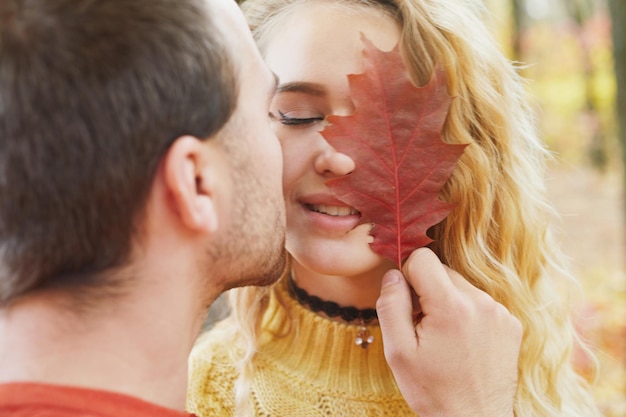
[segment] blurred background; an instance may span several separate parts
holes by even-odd
[[[522,73],[528,81],[528,87],[535,98],[541,135],[556,158],[550,165],[547,179],[549,193],[562,219],[559,238],[571,262],[571,267],[582,288],[581,294],[575,295],[572,312],[577,329],[598,356],[600,368],[595,378],[594,394],[607,417],[626,417],[626,213],[624,196],[626,147],[626,0],[485,0],[493,18],[493,28],[506,55],[524,65]],[[586,378],[593,380],[589,359],[580,353],[573,356],[576,366]]]

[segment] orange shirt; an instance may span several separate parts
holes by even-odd
[[[7,417],[192,417],[192,415],[147,402],[127,395],[111,392],[75,387],[34,383],[10,383],[8,384],[0,384],[0,417]]]

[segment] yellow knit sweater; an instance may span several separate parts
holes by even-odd
[[[289,297],[282,282],[273,293],[263,321],[263,332],[259,351],[256,357],[256,371],[251,390],[255,416],[287,417],[306,416],[367,416],[388,417],[415,416],[402,397],[383,355],[382,340],[380,328],[376,326],[369,327],[376,340],[365,350],[355,344],[355,338],[360,326],[349,325],[326,319],[308,310]],[[233,387],[237,377],[231,357],[236,348],[218,337],[216,331],[211,331],[200,339],[192,354],[190,362],[190,382],[188,398],[188,410],[201,417],[233,415],[234,402]],[[297,326],[288,326],[290,314]],[[283,304],[277,301],[279,297]]]

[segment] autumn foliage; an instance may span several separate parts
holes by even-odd
[[[378,49],[363,36],[365,47],[363,53],[365,71],[361,74],[349,74],[348,79],[355,110],[350,116],[329,116],[329,124],[322,133],[326,140],[339,151],[348,155],[355,161],[355,169],[351,174],[330,180],[327,184],[341,200],[360,211],[361,215],[360,224],[374,223],[370,233],[374,238],[371,249],[400,265],[414,249],[424,246],[432,241],[426,234],[427,229],[443,220],[455,206],[439,199],[438,194],[449,177],[466,145],[448,144],[441,141],[441,130],[449,109],[451,98],[446,90],[445,73],[441,70],[435,71],[429,83],[419,88],[413,85],[403,64],[398,47],[386,53]]]

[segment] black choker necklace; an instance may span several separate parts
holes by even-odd
[[[322,312],[327,316],[331,318],[339,317],[347,323],[351,323],[357,321],[360,325],[359,331],[355,339],[355,344],[365,349],[374,341],[374,338],[369,332],[366,326],[372,321],[378,318],[376,310],[372,308],[364,309],[359,309],[352,306],[344,307],[332,301],[326,301],[316,296],[308,294],[305,290],[297,286],[293,278],[288,278],[288,288],[290,293],[300,304],[317,313]]]

